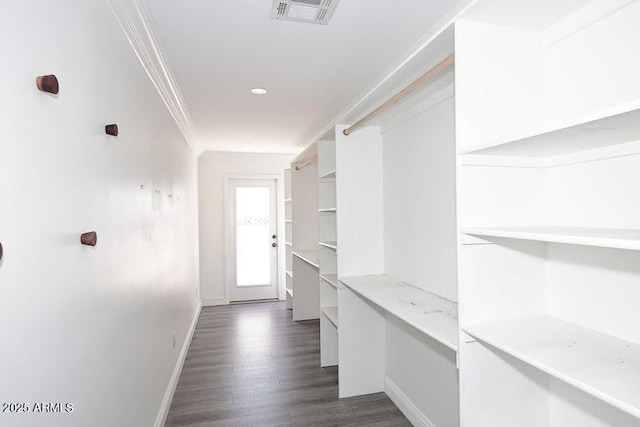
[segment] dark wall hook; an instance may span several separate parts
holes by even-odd
[[[106,134],[118,137],[118,125],[116,124],[109,124],[105,126],[105,130]]]
[[[59,84],[56,75],[46,75],[44,76],[38,76],[36,80],[36,84],[38,89],[42,91],[54,94],[58,94],[59,90]]]
[[[86,233],[81,234],[81,243],[84,245],[92,246],[96,246],[97,242],[97,233],[95,232],[90,232]]]

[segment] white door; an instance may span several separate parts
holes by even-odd
[[[231,241],[229,259],[231,260],[230,277],[230,302],[239,301],[269,299],[278,298],[278,270],[277,265],[278,257],[276,199],[276,179],[229,179],[229,186],[230,220],[226,225],[230,227]]]

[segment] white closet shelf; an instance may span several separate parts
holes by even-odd
[[[319,245],[326,248],[336,251],[337,249],[337,242],[333,241],[329,241],[331,242],[319,242]]]
[[[334,169],[324,174],[319,176],[319,179],[335,179],[336,177],[336,170]]]
[[[466,151],[460,154],[471,154],[545,158],[621,144],[640,140],[640,102],[634,102],[629,104],[611,108],[583,117],[544,128],[531,130],[504,140],[482,145],[474,149]]]
[[[365,276],[343,277],[339,279],[345,286],[384,309],[391,314],[429,336],[452,350],[457,351],[458,347],[458,337],[457,304],[424,290],[397,280],[385,275]]]
[[[629,156],[640,153],[640,140],[637,141],[591,149],[548,157],[529,157],[504,155],[468,154],[460,156],[462,166],[502,166],[526,168],[550,168],[568,165]]]
[[[293,251],[292,254],[302,260],[306,262],[317,269],[319,269],[319,251]]]
[[[469,335],[506,353],[615,407],[640,419],[640,346],[617,338],[560,320],[544,316],[495,322],[462,328]]]
[[[324,208],[317,210],[321,213],[336,213],[337,211],[337,209],[335,208]]]
[[[287,270],[286,273],[286,275],[290,277],[291,278],[293,278],[293,272],[289,270]]]
[[[323,307],[322,306],[321,311],[336,328],[338,328],[338,314],[337,307],[335,306],[331,306],[329,307]]]
[[[327,283],[332,286],[336,288],[338,287],[338,281],[337,274],[321,274],[320,277],[322,279]]]
[[[571,227],[543,226],[523,226],[519,227],[466,228],[461,231],[468,235],[487,237],[499,237],[524,240],[530,240],[554,243],[560,243],[591,246],[633,250],[640,250],[640,230],[628,229],[618,229]]]
[[[287,295],[288,293],[291,297],[292,299],[293,297],[293,289],[286,288],[288,289],[286,289]]]
[[[290,242],[285,242],[285,245],[288,246],[292,247],[292,243]]]

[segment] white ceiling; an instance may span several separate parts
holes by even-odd
[[[270,19],[272,0],[147,0],[147,5],[167,58],[192,117],[199,142],[205,150],[275,152],[298,152],[395,67],[430,29],[458,4],[460,0],[342,0],[328,26]],[[251,95],[250,90],[255,87],[264,87],[270,92],[263,96]]]
[[[466,18],[483,22],[490,24],[518,28],[533,31],[543,30],[556,21],[561,19],[592,2],[594,0],[538,0],[534,1],[528,0],[492,0],[480,2],[467,13]]]

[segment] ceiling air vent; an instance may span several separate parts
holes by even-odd
[[[274,19],[287,20],[310,23],[321,24],[328,24],[339,1],[340,0],[273,0],[272,17]]]

